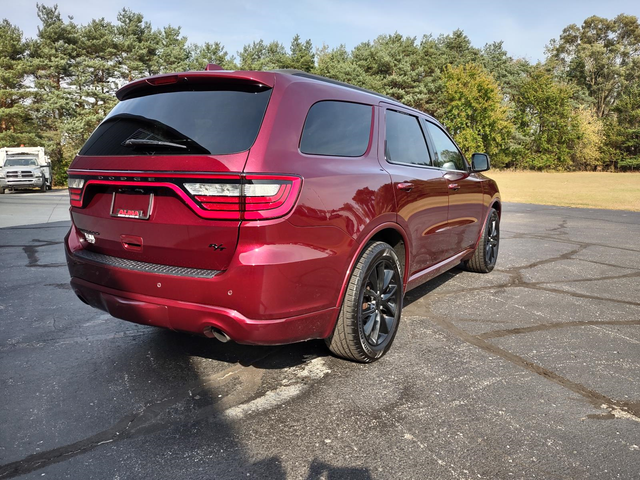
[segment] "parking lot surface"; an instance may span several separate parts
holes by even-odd
[[[82,304],[69,288],[62,243],[68,227],[66,192],[8,194],[0,197],[0,449],[0,478],[259,478],[322,479],[417,478],[639,478],[640,467],[640,213],[514,204],[504,205],[501,245],[497,268],[488,276],[455,269],[408,294],[398,334],[389,355],[372,365],[359,365],[331,357],[320,340],[282,347],[245,347],[127,323]]]

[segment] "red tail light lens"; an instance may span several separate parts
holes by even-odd
[[[261,220],[277,218],[286,215],[296,202],[303,181],[298,177],[274,175],[247,175],[235,182],[226,181],[222,183],[213,182],[184,183],[184,187],[206,211],[216,212],[216,218],[248,220]]]
[[[80,178],[68,177],[68,187],[71,205],[76,206],[81,206],[82,204],[81,200],[82,196],[82,191],[84,184],[84,179]]]
[[[257,174],[217,177],[210,177],[200,174],[193,180],[184,178],[157,175],[152,178],[112,176],[99,176],[92,178],[69,177],[69,192],[71,206],[82,208],[85,191],[93,185],[130,187],[128,186],[170,188],[203,218],[229,220],[263,220],[279,218],[289,213],[297,201],[302,185],[302,178],[288,175],[263,175]]]

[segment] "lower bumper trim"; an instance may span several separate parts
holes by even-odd
[[[158,264],[144,262],[116,257],[98,253],[87,250],[76,250],[72,255],[81,259],[105,265],[129,270],[173,276],[203,278],[212,278],[222,272],[217,270],[201,269]]]
[[[227,308],[192,303],[120,291],[92,283],[72,276],[71,286],[78,297],[90,306],[107,312],[117,318],[136,323],[203,335],[205,331],[215,328],[225,333],[232,340],[238,343],[258,345],[273,345],[286,344],[309,340],[326,338],[331,334],[338,314],[338,308],[331,308],[307,314],[285,318],[268,320],[260,320],[248,319],[238,312]]]

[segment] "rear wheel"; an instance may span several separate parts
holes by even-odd
[[[496,210],[492,208],[488,215],[486,223],[483,230],[482,236],[472,258],[466,262],[465,267],[470,271],[482,273],[490,273],[494,268],[497,260],[499,245],[499,228],[500,219]]]
[[[358,261],[349,281],[338,319],[332,335],[325,340],[330,350],[335,354],[346,359],[364,363],[370,363],[382,357],[389,349],[395,337],[401,314],[403,293],[400,263],[396,254],[391,246],[382,242],[375,242],[368,246]]]

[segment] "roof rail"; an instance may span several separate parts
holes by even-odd
[[[269,72],[282,73],[302,77],[335,85],[340,86],[365,93],[373,95],[377,97],[399,103],[399,100],[389,96],[385,95],[344,82],[317,75],[294,69],[274,69]]]

